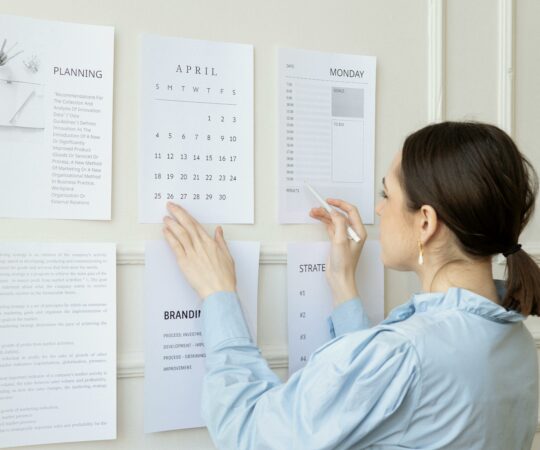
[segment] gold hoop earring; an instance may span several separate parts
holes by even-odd
[[[418,241],[419,250],[418,263],[419,265],[423,265],[424,261],[423,252],[423,243],[422,245],[421,241]]]

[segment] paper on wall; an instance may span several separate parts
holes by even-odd
[[[350,55],[289,49],[279,49],[279,136],[280,148],[279,213],[280,223],[315,223],[309,215],[310,207],[321,206],[304,187],[304,182],[308,182],[325,198],[333,197],[345,200],[357,206],[365,224],[371,224],[374,220],[374,163],[376,58],[371,56]]]
[[[145,382],[144,390],[145,403],[144,429],[146,433],[205,426],[200,411],[202,380],[205,373],[205,352],[202,336],[201,301],[180,272],[173,252],[164,241],[148,241],[146,247],[145,284],[144,292],[145,310]],[[231,241],[227,243],[234,260],[237,277],[237,290],[252,339],[256,342],[258,276],[260,243]]]
[[[312,352],[331,339],[327,320],[333,309],[332,294],[326,278],[326,265],[330,247],[329,242],[308,242],[306,243],[292,243],[288,245],[287,279],[288,299],[288,332],[289,354],[289,373],[292,373],[304,366]],[[384,268],[380,258],[380,245],[378,241],[368,240],[364,245],[357,269],[356,279],[360,297],[365,310],[373,325],[383,320],[384,310]]]
[[[167,201],[174,201],[186,207],[200,223],[254,223],[253,150],[253,47],[249,45],[146,35],[142,39],[140,156],[139,161],[139,221],[145,223],[161,222]]]
[[[111,216],[111,173],[114,28],[108,27],[46,21],[21,17],[0,15],[0,47],[6,56],[4,65],[0,64],[0,192],[0,217],[109,220]]]
[[[50,244],[18,243],[0,245],[0,447],[111,439],[116,438],[116,269],[114,244]]]

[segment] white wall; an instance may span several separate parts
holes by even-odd
[[[432,121],[447,119],[474,119],[497,123],[511,133],[540,172],[539,130],[540,118],[540,27],[540,3],[536,0],[407,0],[227,0],[93,0],[0,0],[0,13],[24,15],[40,18],[116,26],[113,181],[113,221],[105,222],[0,220],[0,240],[87,241],[113,241],[119,243],[118,264],[118,437],[117,441],[44,446],[48,449],[213,449],[205,429],[143,435],[142,430],[143,405],[142,300],[143,241],[160,237],[160,225],[137,225],[138,34],[142,32],[255,44],[255,165],[256,225],[224,226],[227,239],[262,240],[259,310],[259,343],[273,368],[283,377],[287,367],[286,329],[285,242],[324,239],[324,231],[315,225],[277,225],[277,112],[276,47],[284,46],[377,56],[376,181],[382,177],[407,134]],[[386,311],[405,301],[418,286],[412,275],[386,271]],[[540,259],[540,214],[523,237],[523,243]],[[527,322],[540,343],[540,319],[531,319]],[[368,227],[372,238],[378,237],[378,225]],[[505,267],[495,263],[495,271],[500,274]],[[540,432],[534,448],[540,450]]]

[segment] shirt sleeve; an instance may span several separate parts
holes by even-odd
[[[346,333],[357,331],[369,328],[372,326],[371,322],[365,311],[361,301],[358,297],[356,297],[345,302],[333,310],[332,314],[328,319],[328,323],[330,334],[332,338],[340,336]]]
[[[237,298],[234,293],[218,293],[207,298],[203,305],[203,327],[207,356],[207,371],[203,384],[202,413],[215,444],[220,450],[275,449],[304,449],[317,450],[368,446],[405,432],[417,402],[420,386],[419,364],[415,349],[409,341],[397,333],[377,327],[336,338],[316,351],[303,369],[295,372],[285,384],[272,372],[249,336]]]

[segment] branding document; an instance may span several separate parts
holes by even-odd
[[[374,222],[374,155],[376,58],[371,56],[348,55],[289,49],[279,49],[279,142],[280,150],[279,213],[280,223],[311,223],[315,221],[308,216],[310,208],[319,205],[303,185],[308,182],[325,198],[337,198],[345,200],[357,206],[365,223],[370,224]]]
[[[0,244],[0,447],[111,439],[116,439],[116,311],[115,244],[25,244]]]
[[[328,320],[333,308],[333,302],[331,290],[326,279],[326,266],[330,248],[329,242],[314,242],[310,243],[292,243],[288,245],[287,279],[288,283],[288,334],[289,356],[289,373],[291,374],[305,365],[313,351],[331,339]],[[362,304],[373,326],[383,320],[384,312],[384,268],[380,258],[380,245],[378,241],[368,240],[364,245],[357,269],[356,280]]]
[[[205,372],[205,351],[202,333],[202,302],[184,278],[179,269],[173,252],[165,241],[148,241],[146,247],[145,282],[145,336],[144,425],[145,433],[205,426],[200,411],[202,383]],[[232,241],[227,243],[235,262],[237,281],[237,291],[252,339],[256,341],[258,277],[260,243]]]
[[[140,173],[139,220],[144,223],[160,223],[166,211],[166,202],[172,200],[187,208],[201,223],[254,223],[253,141],[253,46],[247,45],[145,35],[142,40],[141,86]]]
[[[0,15],[0,192],[0,217],[109,220],[111,216],[111,170],[114,31],[112,27],[95,26],[37,20],[26,18]]]

